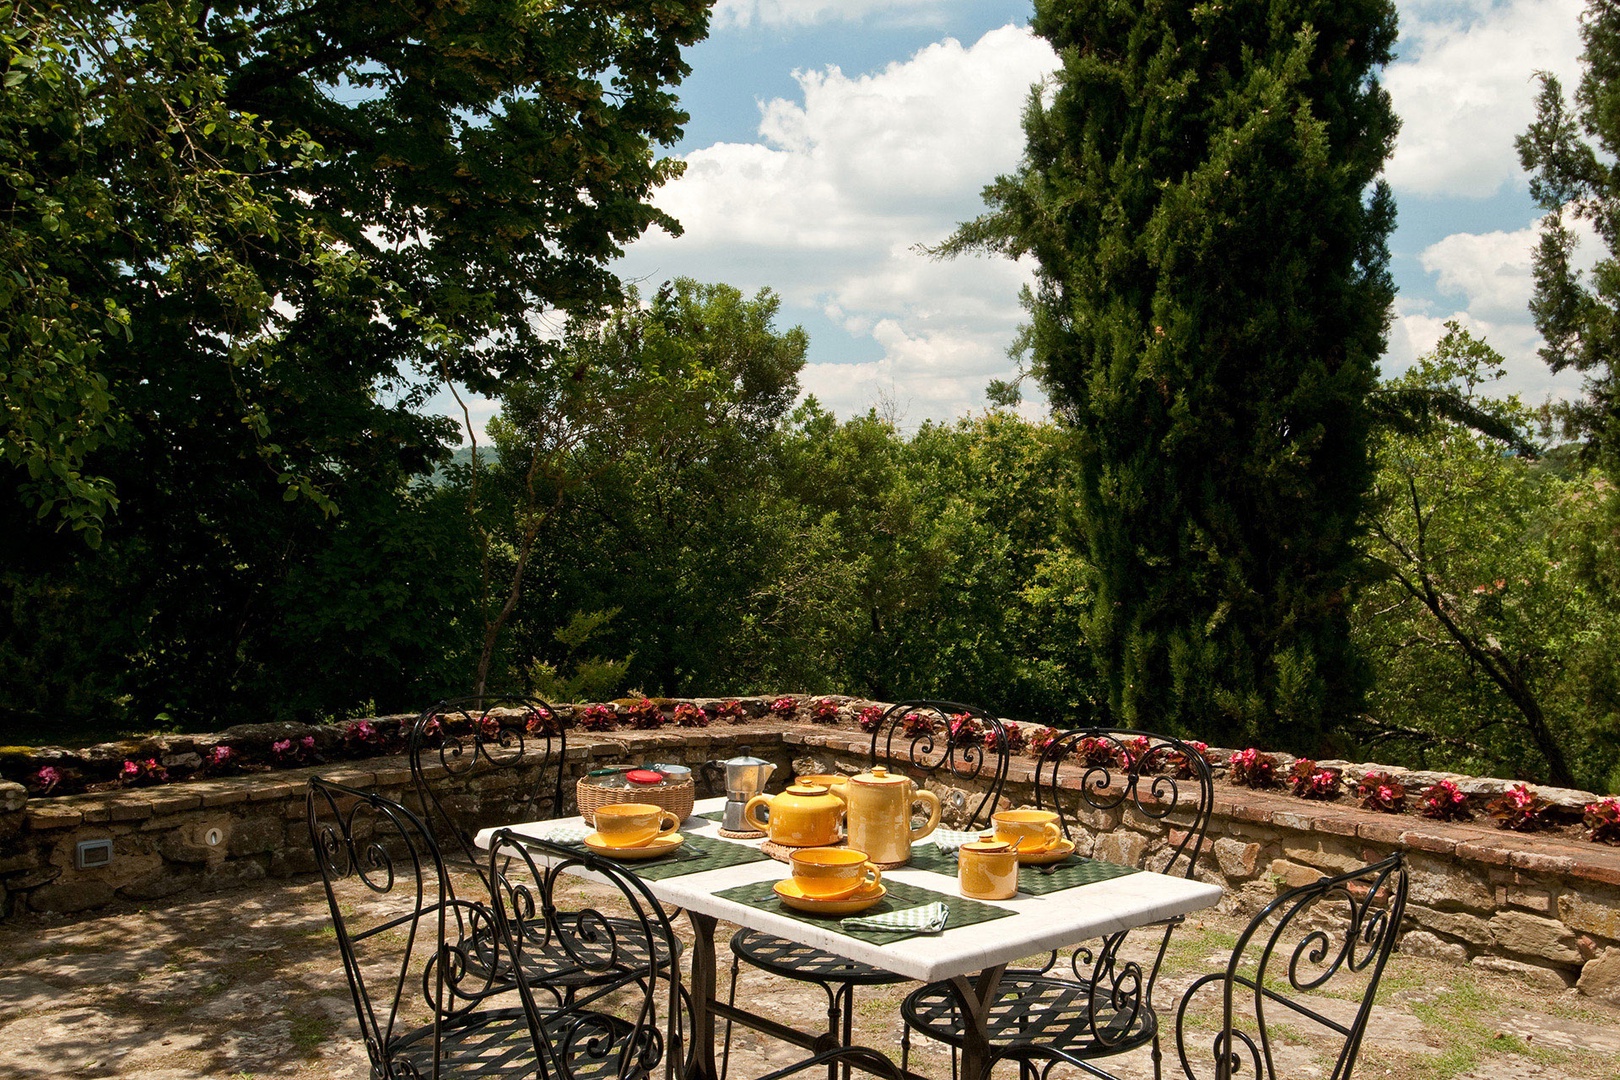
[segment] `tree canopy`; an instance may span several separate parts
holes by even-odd
[[[1613,4],[1591,0],[1581,23],[1584,69],[1572,103],[1565,98],[1559,79],[1548,73],[1541,74],[1535,122],[1517,141],[1521,162],[1531,175],[1531,194],[1546,213],[1533,263],[1535,285],[1530,309],[1544,342],[1539,353],[1553,371],[1574,370],[1584,374],[1586,397],[1562,408],[1567,430],[1605,460],[1611,476],[1620,476],[1620,387],[1615,360],[1620,351],[1620,263],[1615,260],[1620,234],[1620,172],[1612,158],[1620,139],[1620,12]],[[1576,269],[1577,222],[1588,222],[1603,250],[1589,276]]]
[[[397,0],[360,6],[280,0],[205,5],[177,0],[0,4],[5,91],[0,102],[0,343],[13,362],[1,386],[0,446],[9,490],[0,504],[0,653],[28,672],[41,667],[37,635],[69,608],[112,613],[89,635],[44,635],[106,684],[87,695],[72,669],[10,684],[16,709],[48,711],[89,695],[146,716],[230,715],[252,700],[272,714],[398,703],[440,690],[465,658],[428,629],[476,595],[476,558],[433,509],[438,494],[418,484],[460,439],[455,424],[420,409],[434,389],[452,382],[486,394],[557,362],[556,320],[608,311],[622,295],[608,262],[647,227],[679,228],[649,200],[680,165],[657,155],[686,120],[672,91],[687,70],[681,51],[707,32],[706,0],[588,0],[544,5],[518,0]],[[102,545],[93,556],[55,536],[64,527]]]
[[[1397,129],[1387,96],[1374,78],[1395,40],[1395,9],[1388,0],[1125,4],[1037,2],[1033,26],[1063,58],[1052,85],[1034,90],[1025,112],[1026,152],[1021,168],[985,189],[990,212],[960,229],[945,252],[982,248],[1037,260],[1037,284],[1030,298],[1032,369],[1078,437],[1080,532],[1095,575],[1091,627],[1114,711],[1121,720],[1311,750],[1318,733],[1355,711],[1362,685],[1346,622],[1361,499],[1370,479],[1367,406],[1393,298],[1385,239],[1393,224],[1393,202],[1379,175]]]

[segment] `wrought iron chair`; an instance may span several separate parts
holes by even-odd
[[[1176,1012],[1176,1046],[1187,1080],[1228,1080],[1236,1074],[1261,1080],[1278,1080],[1273,1039],[1266,1026],[1284,1017],[1290,1026],[1308,1021],[1309,1056],[1314,1060],[1337,1047],[1334,1066],[1326,1080],[1349,1080],[1367,1027],[1376,991],[1399,931],[1407,896],[1408,876],[1401,852],[1381,861],[1289,891],[1268,904],[1242,932],[1225,971],[1204,976],[1191,984]]]
[[[418,815],[384,798],[316,778],[311,778],[306,801],[307,819],[359,1025],[375,1079],[395,1080],[467,1076],[533,1076],[538,1062],[538,1047],[525,1009],[514,995],[495,993],[492,974],[502,967],[496,923],[487,904],[455,899],[438,847]]]
[[[497,881],[490,874],[488,857],[473,843],[478,828],[553,818],[563,810],[566,732],[552,708],[541,699],[492,693],[441,702],[417,717],[410,740],[410,763],[413,783],[430,829],[455,868],[475,871],[492,891]],[[591,985],[603,978],[603,973],[558,949],[548,950],[536,943],[522,954],[532,984],[563,990]]]
[[[1011,748],[1004,722],[977,708],[948,701],[914,700],[891,705],[873,727],[867,765],[884,764],[909,774],[915,782],[958,784],[951,794],[953,821],[963,829],[987,828],[1008,776]],[[729,1004],[735,1004],[740,966],[743,962],[777,976],[819,984],[828,999],[828,1034],[844,1046],[851,1044],[855,987],[893,984],[905,981],[905,977],[792,940],[743,928],[731,938],[732,964]],[[729,1061],[731,1022],[727,1020],[722,1079]],[[983,785],[982,791],[972,791],[969,785]]]
[[[679,964],[649,963],[648,956],[679,956],[677,940],[665,912],[633,870],[603,857],[500,830],[492,838],[489,867],[495,887],[495,922],[504,950],[519,959],[517,986],[541,1050],[540,1076],[558,1080],[648,1080],[661,1074],[669,1080],[685,1075],[690,1065],[689,1020]],[[526,974],[532,966],[521,961],[535,947],[548,954],[560,950],[603,976],[596,986],[559,1004],[539,998]],[[809,1068],[844,1063],[892,1080],[902,1079],[890,1060],[866,1048],[841,1048],[802,1060],[757,1080],[779,1080]],[[609,895],[592,908],[564,914],[555,903],[558,881],[570,872],[583,872],[608,887]]]
[[[443,701],[422,713],[413,724],[408,748],[412,778],[423,816],[446,856],[483,876],[487,860],[472,842],[479,827],[553,818],[562,813],[566,733],[549,704],[536,698],[493,693]]]
[[[1210,769],[1204,756],[1180,740],[1137,730],[1090,728],[1064,731],[1042,750],[1035,769],[1036,806],[1058,812],[1061,828],[1080,854],[1192,878],[1214,805]],[[1080,946],[1063,964],[1055,952],[1040,969],[1004,971],[987,1018],[993,1060],[1017,1059],[1031,1070],[1041,1061],[1046,1071],[1061,1060],[1097,1076],[1110,1076],[1094,1062],[1149,1045],[1156,1077],[1161,1075],[1160,1027],[1151,996],[1173,929],[1184,920],[1178,918],[1110,935],[1098,947]],[[964,1040],[954,988],[943,982],[926,985],[905,998],[902,1067],[907,1064],[913,1031],[951,1045],[954,1059]],[[1127,941],[1144,940],[1156,951],[1147,967],[1121,954]],[[1130,828],[1133,817],[1149,834]],[[1083,890],[1074,901],[1084,903]]]

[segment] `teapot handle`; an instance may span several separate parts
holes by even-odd
[[[912,828],[911,839],[914,841],[930,835],[940,823],[941,813],[941,804],[939,798],[934,792],[927,790],[917,790],[913,795],[913,806],[919,801],[928,807],[928,819],[925,824],[918,828]]]
[[[755,816],[755,810],[762,807],[766,809],[767,813],[773,796],[762,794],[753,796],[744,807],[743,816],[744,822],[758,832],[769,833],[768,822],[761,820]]]

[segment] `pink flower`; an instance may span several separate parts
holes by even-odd
[[[772,701],[770,708],[774,712],[784,716],[790,715],[796,711],[798,701],[790,695],[784,695]]]
[[[863,708],[857,716],[857,722],[862,730],[868,732],[875,732],[882,720],[885,712],[882,707],[874,704]]]
[[[126,759],[123,763],[121,769],[121,775],[126,779],[132,779],[138,776],[140,772],[140,768],[134,761]]]
[[[33,775],[33,781],[43,794],[47,794],[61,782],[61,774],[52,766],[43,766]]]
[[[224,745],[216,745],[209,750],[207,757],[208,763],[212,766],[217,767],[227,764],[234,756],[234,752],[231,747]]]

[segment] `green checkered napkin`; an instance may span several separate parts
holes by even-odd
[[[595,830],[584,824],[577,825],[564,824],[560,825],[551,825],[522,834],[557,844],[578,846],[582,844],[583,840]]]
[[[871,930],[930,934],[943,932],[948,920],[949,910],[944,902],[934,902],[922,905],[874,915],[849,917],[841,920],[839,925],[846,930]]]

